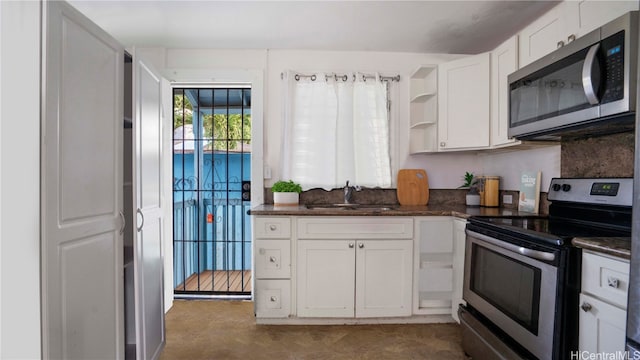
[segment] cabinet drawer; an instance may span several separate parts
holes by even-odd
[[[289,316],[291,307],[290,301],[291,299],[290,280],[256,280],[255,298],[256,304],[256,316],[260,318],[285,318]]]
[[[254,228],[255,238],[280,239],[288,239],[291,235],[291,220],[287,217],[255,217]]]
[[[583,251],[582,260],[582,292],[591,294],[613,304],[626,309],[627,303],[627,296],[629,280],[629,262],[623,259],[614,258]]]
[[[285,279],[290,277],[290,267],[291,262],[290,253],[290,240],[256,240],[255,245],[255,275],[257,279]]]
[[[297,233],[299,239],[409,239],[413,238],[413,218],[367,217],[352,217],[326,218],[304,217],[297,220]]]

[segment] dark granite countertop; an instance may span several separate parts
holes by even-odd
[[[581,248],[591,250],[597,252],[611,255],[626,259],[630,259],[631,245],[631,239],[628,237],[601,237],[585,238],[577,237],[572,240],[573,245]]]
[[[410,206],[390,205],[379,205],[379,207],[388,207],[392,209],[381,211],[378,209],[365,207],[352,209],[337,209],[323,208],[309,209],[305,205],[291,206],[260,205],[249,210],[249,215],[302,216],[453,216],[461,218],[467,218],[471,216],[506,216],[535,215],[535,214],[519,212],[513,209],[478,207],[467,207],[463,205],[458,205],[444,204],[440,205],[436,204],[424,206]],[[314,204],[317,208],[322,206]]]

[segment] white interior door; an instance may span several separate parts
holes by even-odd
[[[41,226],[43,357],[57,359],[120,359],[124,358],[123,331],[123,292],[122,217],[123,195],[122,184],[123,64],[124,50],[115,40],[66,3],[57,1],[44,1],[43,6],[43,95],[41,99],[42,123],[41,162],[42,170],[41,193]]]
[[[133,103],[135,107],[134,114],[133,134],[135,153],[133,168],[134,188],[134,207],[137,213],[136,225],[137,229],[134,235],[134,264],[136,315],[137,359],[158,359],[165,342],[164,321],[163,280],[163,246],[164,198],[162,194],[162,127],[161,76],[133,54]]]

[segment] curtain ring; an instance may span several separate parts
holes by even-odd
[[[366,76],[367,75],[363,74],[362,75],[363,82],[366,82]]]
[[[346,82],[348,80],[348,76],[346,74],[342,77],[344,82]]]
[[[334,74],[334,79],[337,83],[338,80],[338,78],[337,74]]]
[[[351,76],[353,76],[353,81],[356,81],[356,74],[355,73]]]
[[[299,81],[300,79],[300,75],[298,74],[296,74],[294,78],[295,78],[296,81]]]
[[[314,74],[312,75],[311,76],[311,80],[314,81],[316,80],[316,75]]]

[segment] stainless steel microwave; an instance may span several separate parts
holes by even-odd
[[[516,71],[508,76],[509,88],[509,121],[508,136],[524,140],[556,140],[563,137],[594,135],[627,131],[634,128],[636,103],[636,81],[638,50],[638,11],[632,11],[556,50],[548,55]]]

